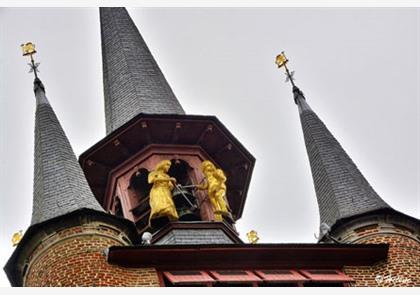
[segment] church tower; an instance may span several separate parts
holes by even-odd
[[[376,280],[372,273],[383,278],[392,277],[397,278],[402,275],[414,284],[420,284],[420,257],[420,221],[412,217],[399,212],[391,207],[377,194],[339,143],[309,105],[302,91],[295,85],[286,64],[288,61],[283,54],[278,57],[279,67],[284,66],[293,87],[294,101],[298,107],[306,148],[310,163],[320,216],[320,223],[319,243],[364,244],[385,243],[390,245],[388,257],[388,261],[380,263],[369,269],[349,268],[345,271],[357,280],[355,284],[365,285],[367,277],[372,281]],[[395,280],[386,283],[391,286],[395,285]],[[397,280],[396,285],[403,285],[406,283]]]
[[[257,244],[258,236],[250,234],[250,243],[243,243],[234,225],[242,216],[255,159],[216,117],[186,114],[158,66],[140,33],[125,8],[100,8],[106,128],[106,136],[77,158],[46,96],[45,87],[37,75],[37,65],[33,59],[35,48],[31,42],[23,45],[24,54],[31,57],[31,68],[35,75],[34,88],[36,100],[33,208],[31,224],[4,268],[12,286],[349,286],[378,286],[377,277],[385,278],[389,274],[398,280],[397,285],[419,285],[419,221],[393,209],[375,192],[343,149],[308,104],[302,92],[292,83],[295,102],[298,106],[320,211],[321,222],[319,243],[297,244]],[[286,68],[288,77],[293,78],[286,66],[287,60],[283,54],[278,57],[278,66]]]
[[[109,134],[140,113],[159,114],[186,114],[161,71],[137,28],[125,8],[100,8],[100,15],[102,50],[103,80],[105,103],[106,132]]]
[[[106,211],[134,222],[139,233],[147,232],[154,233],[153,242],[158,244],[173,243],[235,243],[240,242],[234,226],[235,221],[241,217],[243,207],[255,159],[223,125],[216,117],[208,116],[186,115],[139,32],[125,8],[100,8],[105,106],[107,136],[80,156],[79,161],[96,198]],[[172,216],[173,222],[168,222],[168,216],[161,216],[151,208],[149,195],[153,189],[148,176],[164,160],[171,162],[167,174],[178,181],[173,189],[173,199],[177,216]],[[206,182],[202,163],[207,160],[226,175],[226,203],[229,208],[223,216],[215,211],[215,207],[206,190],[196,188]]]
[[[44,86],[38,77],[32,55],[36,52],[32,43],[31,60],[35,74],[34,89],[36,98],[35,155],[33,212],[31,225],[4,268],[13,286],[149,286],[158,285],[158,276],[148,268],[126,269],[107,263],[107,249],[112,246],[129,246],[143,243],[160,245],[195,244],[242,244],[235,227],[235,221],[241,217],[244,203],[255,160],[216,117],[207,116],[186,115],[125,8],[100,8],[106,127],[107,136],[81,155],[78,163],[68,140],[45,94]],[[220,203],[213,203],[208,193],[211,182],[206,173],[210,168],[222,174],[223,208],[215,208]],[[161,175],[173,180],[166,200],[162,204],[162,195],[165,191]],[[167,200],[171,203],[173,215],[168,215]],[[165,162],[165,173],[157,172]],[[151,179],[151,173],[159,174],[155,180]],[[159,208],[150,208],[154,204]]]
[[[12,286],[80,286],[85,284],[88,277],[91,285],[100,285],[107,280],[122,281],[124,277],[115,269],[104,277],[98,276],[93,280],[89,277],[99,269],[110,267],[105,265],[98,264],[97,253],[99,249],[112,245],[131,245],[137,241],[136,230],[131,222],[106,213],[95,199],[88,185],[68,140],[45,94],[45,88],[40,79],[36,76],[34,82],[34,89],[36,100],[35,129],[35,151],[33,207],[31,224],[4,268]]]

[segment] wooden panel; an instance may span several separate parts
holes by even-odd
[[[300,274],[301,273],[312,281],[317,282],[349,282],[354,281],[353,279],[342,272],[338,270],[331,270],[313,269],[309,270],[308,269],[304,270],[299,270]]]
[[[219,271],[210,271],[211,275],[221,282],[257,282],[262,281],[260,278],[250,271],[238,270],[221,270]]]
[[[302,282],[310,280],[308,279],[294,270],[256,270],[255,273],[259,276],[265,281],[270,282]]]
[[[206,272],[200,271],[167,271],[163,272],[163,274],[172,284],[176,284],[180,285],[184,284],[205,283],[209,283],[214,282],[214,279],[209,276]]]

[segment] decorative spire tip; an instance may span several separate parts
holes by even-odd
[[[37,52],[35,49],[35,44],[31,43],[32,42],[28,42],[25,44],[21,44],[22,52],[23,52],[23,56],[30,56],[30,58],[31,62],[27,64],[31,67],[30,68],[29,73],[33,72],[35,76],[36,80],[38,78],[37,73],[39,72],[38,67],[40,64],[41,63],[36,63],[33,58],[33,55]]]
[[[249,243],[254,244],[256,244],[257,243],[259,239],[258,234],[255,230],[251,230],[251,231],[247,233],[247,236]]]
[[[295,87],[294,80],[294,75],[295,71],[292,71],[290,72],[287,66],[287,64],[289,61],[285,55],[284,51],[283,51],[278,55],[277,56],[275,62],[277,64],[278,68],[284,67],[286,71],[286,78],[285,82],[289,82],[290,81],[293,87]]]

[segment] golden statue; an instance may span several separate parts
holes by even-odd
[[[172,191],[176,183],[176,178],[170,177],[167,173],[172,163],[168,160],[163,160],[157,164],[155,170],[149,173],[148,178],[148,183],[153,184],[150,193],[150,197],[149,204],[150,202],[151,211],[149,219],[149,225],[151,219],[162,217],[168,217],[172,221],[178,220],[178,215],[172,197]]]
[[[198,185],[197,188],[202,190],[207,189],[209,198],[214,210],[215,216],[215,220],[219,221],[223,221],[222,215],[230,215],[230,209],[226,199],[226,191],[227,189],[225,184],[227,179],[224,173],[221,169],[217,169],[214,164],[207,160],[204,160],[201,165],[202,172],[204,173],[206,182],[202,185]]]

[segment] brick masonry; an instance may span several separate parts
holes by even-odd
[[[35,250],[29,258],[29,263],[24,280],[24,286],[133,286],[159,286],[158,276],[155,269],[151,268],[127,268],[111,265],[107,263],[104,250],[113,245],[121,246],[130,244],[128,238],[117,229],[105,224],[95,222],[62,230],[54,233],[45,238]]]
[[[127,268],[109,264],[106,260],[105,250],[112,245],[118,246],[131,245],[129,239],[118,228],[99,222],[90,222],[85,224],[72,227],[55,232],[44,238],[28,258],[29,263],[24,279],[24,286],[147,286],[156,287],[160,285],[157,273],[154,268]],[[350,286],[420,286],[420,242],[412,230],[393,224],[380,223],[367,225],[362,223],[362,226],[345,229],[341,235],[343,241],[356,243],[369,244],[387,243],[390,245],[388,259],[372,266],[347,266],[342,270],[355,280]]]
[[[365,225],[356,229],[347,231],[347,237],[353,236],[354,243],[367,244],[374,244],[385,243],[389,244],[389,249],[387,261],[380,262],[372,266],[359,266],[345,267],[343,271],[356,281],[350,286],[420,286],[420,242],[418,236],[414,235],[412,230],[408,228],[404,228],[396,224],[376,223],[378,224]]]

